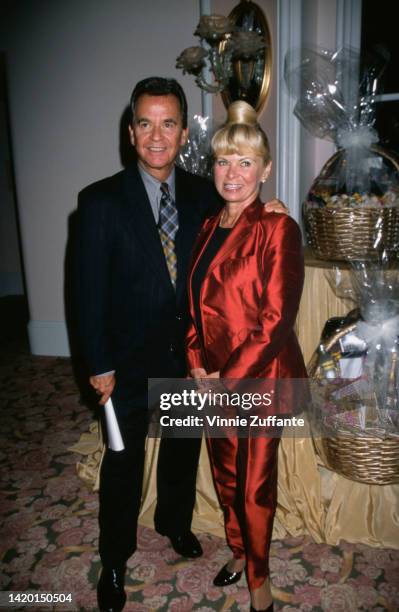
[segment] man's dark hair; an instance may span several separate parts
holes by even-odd
[[[139,98],[143,95],[159,96],[170,95],[174,95],[179,101],[181,112],[183,129],[187,128],[187,102],[185,94],[180,84],[175,79],[159,77],[149,77],[138,82],[135,87],[131,96],[130,107],[131,105],[132,118],[134,118],[135,107]]]

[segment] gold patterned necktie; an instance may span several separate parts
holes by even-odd
[[[175,202],[174,201],[170,194],[168,184],[163,182],[161,185],[161,193],[158,229],[168,269],[173,286],[176,287],[177,269],[177,263],[175,249],[175,238],[178,228],[178,214]]]

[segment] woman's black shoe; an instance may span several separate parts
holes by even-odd
[[[268,608],[261,610],[256,610],[251,604],[250,611],[251,612],[273,612],[274,610],[274,608],[273,603],[269,605]]]
[[[242,571],[236,572],[229,572],[226,565],[222,567],[222,568],[216,576],[213,581],[213,585],[220,587],[229,586],[227,585],[233,584],[239,581],[242,575]]]

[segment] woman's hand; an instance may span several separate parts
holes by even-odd
[[[191,377],[195,379],[199,379],[203,378],[207,376],[206,370],[203,368],[193,368],[190,372]]]
[[[212,373],[206,375],[206,378],[211,378],[216,379],[220,378],[220,371],[216,371]]]
[[[267,212],[273,212],[283,214],[288,214],[289,216],[290,212],[289,209],[285,206],[283,202],[278,199],[272,199],[264,204],[265,208]]]
[[[202,380],[202,387],[206,390],[210,390],[214,393],[225,393],[226,389],[220,381],[220,371],[216,371],[206,375],[205,379]]]
[[[207,375],[206,370],[203,368],[193,368],[190,372],[192,378],[195,380],[198,390],[200,390],[204,388],[204,380],[203,380]]]
[[[206,370],[202,368],[195,368],[190,371],[192,378],[196,379],[197,386],[200,391],[207,391],[211,387],[215,392],[223,388],[221,386],[218,382],[217,384],[215,379],[220,379],[220,371],[217,371],[207,374]]]

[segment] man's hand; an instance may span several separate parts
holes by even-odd
[[[91,386],[95,389],[97,394],[102,396],[98,402],[102,405],[104,405],[111,395],[115,386],[115,374],[104,374],[106,375],[91,376],[89,379]]]
[[[278,213],[287,214],[289,215],[290,213],[289,209],[285,206],[283,202],[278,199],[274,199],[265,203],[264,205],[267,212],[274,212]]]

